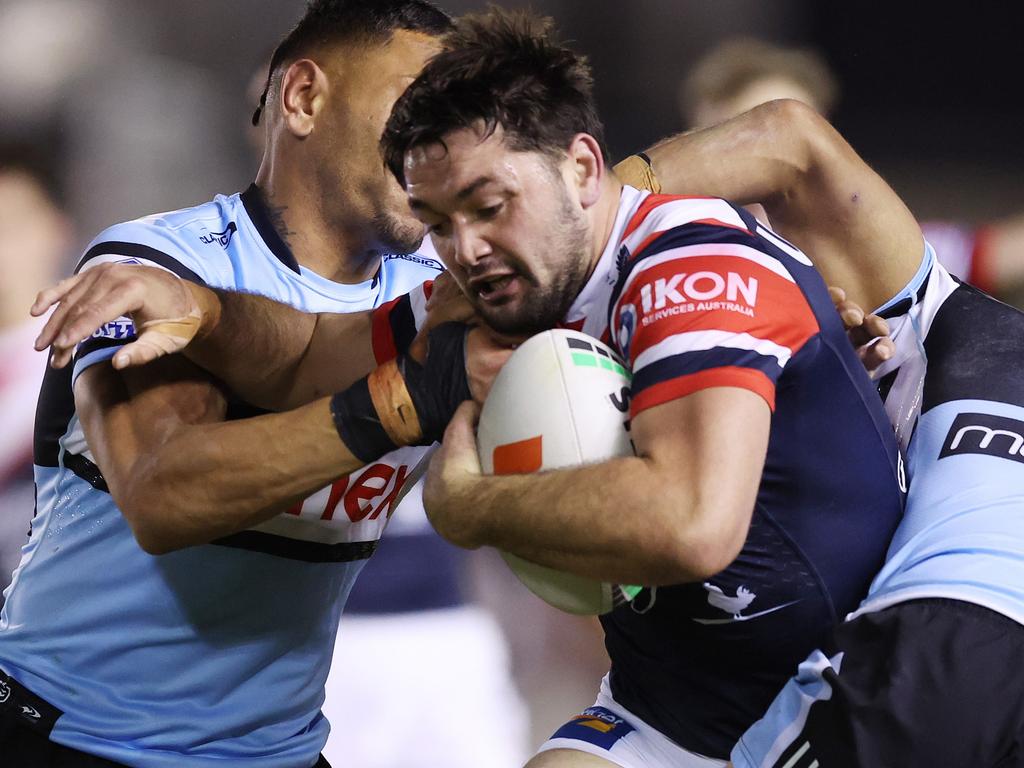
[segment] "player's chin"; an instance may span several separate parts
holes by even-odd
[[[512,299],[498,303],[482,302],[478,298],[474,303],[479,314],[492,329],[506,336],[530,336],[555,326],[559,317],[548,311],[525,304],[520,300]]]
[[[377,233],[387,252],[397,254],[406,254],[415,252],[420,248],[427,233],[425,225],[416,218],[401,216],[388,212],[378,214],[375,220],[375,226]]]

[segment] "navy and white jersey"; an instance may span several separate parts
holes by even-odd
[[[865,596],[871,578],[879,569],[903,508],[898,451],[876,391],[851,347],[823,283],[805,256],[743,211],[722,200],[652,195],[625,187],[610,243],[564,324],[613,343],[632,369],[631,415],[708,387],[740,387],[761,396],[773,411],[767,457],[748,536],[739,556],[728,568],[704,582],[645,590],[632,601],[602,618],[612,667],[610,675],[613,699],[690,751],[724,759],[742,732],[760,716],[797,663]],[[742,436],[723,433],[720,438],[744,452]]]
[[[863,611],[874,611],[902,601],[925,597],[953,598],[984,606],[1024,624],[1024,387],[1019,374],[1024,357],[1024,314],[955,279],[936,261],[930,245],[917,277],[902,293],[878,311],[888,317],[898,353],[877,373],[886,408],[906,448],[909,488],[905,518],[898,528],[885,565],[873,583]]]
[[[40,398],[35,439],[35,476],[39,497],[32,532],[0,618],[0,669],[63,712],[50,734],[52,741],[127,765],[144,767],[237,765],[289,768],[314,765],[329,727],[319,712],[339,615],[354,578],[377,545],[403,481],[426,449],[404,448],[339,481],[259,526],[208,544],[153,557],[141,550],[110,496],[75,415],[71,378],[92,365],[103,364],[134,334],[130,319],[111,322],[78,348],[73,371],[49,371]],[[440,265],[423,256],[385,256],[375,279],[354,286],[334,283],[300,266],[274,229],[254,187],[245,193],[111,227],[90,244],[78,269],[112,261],[158,266],[193,281],[263,294],[308,312],[368,310],[437,276]]]

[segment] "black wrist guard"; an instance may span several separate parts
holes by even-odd
[[[402,445],[429,444],[440,439],[449,421],[460,404],[471,397],[466,369],[465,342],[469,327],[458,323],[444,323],[429,333],[427,360],[421,365],[404,352],[395,360],[383,364],[370,374],[331,399],[331,411],[338,434],[354,456],[366,464]]]
[[[471,327],[460,323],[448,322],[440,325],[431,331],[428,338],[428,354],[425,362],[422,366],[406,354],[400,355],[398,363],[418,416],[425,442],[429,443],[440,440],[455,411],[462,402],[471,398],[466,363],[466,337]]]

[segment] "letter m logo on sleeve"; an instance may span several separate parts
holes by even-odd
[[[1024,463],[1024,422],[1014,419],[985,413],[961,413],[956,416],[944,442],[938,458],[969,454],[992,456],[1017,462]]]

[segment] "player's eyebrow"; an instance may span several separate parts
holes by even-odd
[[[469,197],[483,186],[494,181],[493,177],[489,176],[481,176],[460,190],[456,195],[456,199],[460,200],[464,200]]]
[[[462,201],[468,198],[482,187],[496,181],[492,176],[486,175],[477,178],[458,191],[455,196],[457,200]],[[421,211],[438,214],[428,203],[409,194],[407,201],[410,208],[415,211]]]

